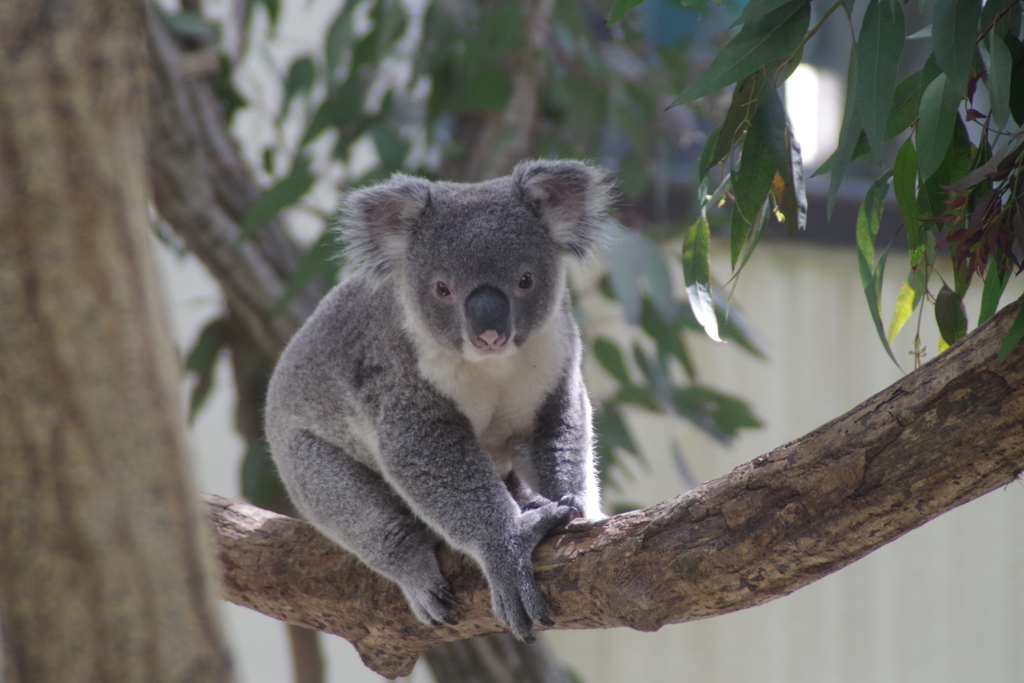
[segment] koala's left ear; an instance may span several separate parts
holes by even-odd
[[[613,193],[613,184],[609,173],[603,168],[578,161],[566,160],[551,161],[539,160],[521,162],[513,170],[512,179],[526,205],[547,224],[556,243],[579,258],[589,257],[600,242],[602,228]]]

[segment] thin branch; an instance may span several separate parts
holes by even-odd
[[[1018,307],[1007,308],[946,352],[841,417],[803,437],[672,500],[596,523],[575,521],[540,544],[534,558],[537,575],[553,607],[556,629],[628,626],[643,631],[747,608],[781,597],[852,562],[948,510],[1016,480],[1024,469],[1024,352],[1017,350],[1001,365],[995,356]],[[319,535],[306,523],[221,498],[208,497],[224,572],[224,598],[283,620],[334,633],[352,641],[368,666],[387,676],[406,675],[419,655],[440,642],[502,631],[491,616],[486,583],[471,560],[445,548],[438,555],[460,601],[457,626],[427,627],[416,623],[397,588]]]

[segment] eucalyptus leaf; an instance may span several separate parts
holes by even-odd
[[[967,318],[965,308],[960,296],[944,284],[935,301],[935,316],[938,327],[944,341],[951,346],[964,337],[967,329]]]
[[[988,72],[986,82],[988,88],[992,114],[992,123],[997,128],[1003,128],[1010,117],[1010,96],[1012,85],[1011,79],[1013,68],[1013,58],[1004,40],[996,36],[994,32],[989,35],[988,43],[990,56]]]
[[[717,318],[713,302],[710,280],[709,245],[710,240],[709,225],[706,218],[701,216],[690,228],[684,241],[683,250],[683,267],[685,284],[693,314],[711,339],[718,342],[722,341],[719,335]]]
[[[743,28],[718,54],[709,67],[672,102],[671,107],[684,104],[717,91],[748,76],[773,61],[790,56],[799,48],[809,24],[810,14],[810,0],[791,0],[755,22],[745,24]]]
[[[629,10],[641,4],[645,0],[616,0],[615,3],[609,13],[607,24],[611,26],[619,22]]]
[[[627,385],[632,384],[621,352],[617,345],[610,341],[604,338],[598,338],[593,342],[592,349],[595,357],[603,368],[622,385]]]
[[[954,93],[960,96],[965,95],[967,83],[974,57],[981,6],[980,0],[936,0],[934,7],[933,40],[935,55],[939,65],[949,79],[949,83]]]
[[[911,251],[923,244],[922,226],[919,220],[916,193],[917,170],[918,166],[916,151],[912,141],[909,137],[899,149],[894,163],[893,174],[893,187],[898,206],[905,226]]]
[[[874,155],[880,158],[882,144],[886,138],[886,128],[895,94],[899,58],[903,48],[905,31],[903,10],[898,0],[870,0],[863,21],[856,47],[858,68],[855,95],[860,120]]]
[[[254,205],[248,211],[240,223],[238,241],[243,241],[249,238],[268,221],[276,216],[284,209],[297,203],[311,188],[315,179],[311,171],[311,158],[306,154],[299,154],[289,174],[263,193]]]
[[[927,179],[931,177],[942,163],[950,144],[961,98],[945,74],[941,73],[925,88],[920,104],[920,116],[915,136],[919,170],[922,178]]]
[[[997,358],[997,362],[1002,363],[1019,344],[1024,337],[1024,305],[1022,305],[1017,314],[1000,348]]]
[[[876,269],[875,260],[875,244],[886,196],[888,192],[891,173],[887,172],[874,182],[866,194],[858,213],[856,228],[856,239],[858,255],[858,263],[863,287],[871,316],[883,346],[894,363],[899,364],[892,351],[881,318],[879,281],[883,263],[880,259],[880,267]]]
[[[834,160],[832,164],[829,190],[827,204],[827,217],[831,218],[836,196],[848,166],[853,157],[857,142],[862,132],[862,125],[857,114],[856,99],[856,85],[858,78],[858,66],[856,45],[851,49],[848,69],[846,94],[843,119],[836,151],[830,160]]]

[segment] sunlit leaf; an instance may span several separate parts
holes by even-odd
[[[856,47],[858,68],[855,93],[860,121],[875,156],[880,157],[888,120],[895,94],[898,62],[904,43],[904,18],[902,8],[898,0],[870,0],[863,21]]]
[[[948,78],[953,92],[959,97],[965,93],[970,70],[973,62],[981,7],[981,0],[936,0],[934,7],[933,39],[934,51],[939,65]]]
[[[926,88],[920,101],[920,116],[915,136],[919,170],[922,178],[927,179],[938,169],[946,154],[953,135],[953,130],[961,97],[953,87],[945,74],[939,74]]]
[[[952,345],[965,336],[967,328],[967,319],[965,307],[960,297],[944,284],[935,301],[935,316],[940,333],[947,344]]]
[[[712,340],[721,341],[711,291],[710,278],[709,247],[710,238],[709,225],[706,219],[702,215],[690,228],[685,239],[683,249],[683,267],[685,284],[693,314]]]
[[[925,282],[927,269],[922,267],[912,269],[908,278],[901,286],[895,303],[887,337],[887,341],[891,345],[895,338],[918,305],[922,298],[925,290]]]
[[[867,192],[858,213],[856,228],[856,238],[859,268],[863,287],[871,316],[882,344],[893,362],[899,365],[892,351],[881,319],[880,302],[880,293],[878,285],[881,268],[876,271],[875,258],[875,242],[888,189],[889,178],[891,174],[887,172],[878,179]]]
[[[770,62],[789,56],[800,46],[809,23],[810,5],[808,0],[791,0],[755,22],[745,24],[743,28],[718,54],[709,67],[672,102],[672,106],[684,104],[717,91],[750,75]]]

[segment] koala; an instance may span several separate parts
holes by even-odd
[[[566,284],[566,257],[585,259],[598,246],[613,187],[605,171],[578,161],[529,161],[518,164],[510,176],[473,184],[434,182],[401,174],[347,196],[338,225],[351,263],[345,278],[329,292],[286,347],[269,382],[265,428],[275,464],[296,508],[314,527],[399,586],[416,618],[426,624],[456,623],[449,610],[457,601],[438,565],[435,548],[442,541],[474,558],[491,588],[493,614],[521,640],[532,643],[533,624],[554,625],[533,574],[532,551],[548,531],[577,517],[601,518],[592,443],[591,408],[581,375],[581,343]]]

